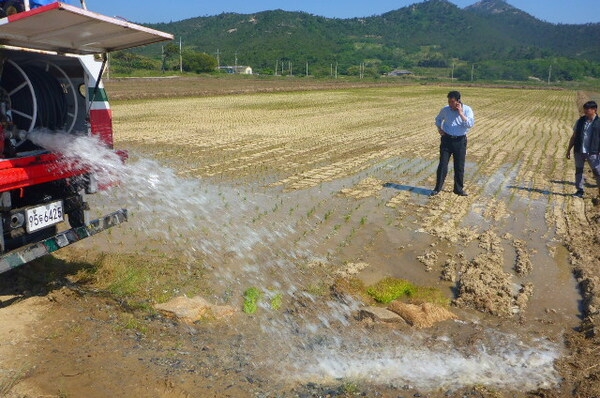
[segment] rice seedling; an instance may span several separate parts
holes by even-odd
[[[246,290],[243,295],[244,300],[243,307],[243,312],[249,314],[254,314],[258,309],[258,305],[259,301],[262,297],[262,293],[259,289],[255,287],[251,287]]]

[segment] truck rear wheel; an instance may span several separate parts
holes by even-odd
[[[22,12],[24,11],[24,7],[23,2],[8,0],[10,1],[6,1],[3,7],[5,14],[8,16],[18,13]]]

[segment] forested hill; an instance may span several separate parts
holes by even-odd
[[[554,24],[539,20],[501,0],[483,0],[463,9],[446,0],[429,0],[380,15],[359,18],[343,19],[327,18],[302,12],[266,11],[253,14],[224,13],[216,16],[197,17],[176,22],[148,25],[154,28],[173,33],[179,46],[179,39],[185,48],[218,57],[220,65],[249,65],[257,72],[271,71],[279,65],[293,65],[300,73],[307,64],[313,69],[330,69],[332,64],[349,73],[358,67],[376,69],[380,72],[397,68],[408,69],[419,66],[446,67],[451,64],[478,64],[482,68],[491,68],[491,64],[511,64],[517,67],[528,62],[547,60],[540,68],[547,71],[547,62],[559,62],[558,70],[567,70],[563,63],[573,62],[578,66],[562,78],[572,79],[595,73],[600,59],[600,23],[578,25]],[[523,72],[530,75],[531,69]]]

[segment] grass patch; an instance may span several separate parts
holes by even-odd
[[[186,265],[185,261],[180,258],[162,253],[155,253],[133,254],[88,252],[77,250],[66,250],[59,253],[65,259],[56,261],[78,265],[65,277],[74,283],[111,296],[122,302],[126,302],[129,309],[133,309],[152,312],[152,303],[164,303],[176,296],[184,294],[191,297],[200,294],[210,294],[210,288],[204,280],[205,269],[199,264]],[[76,258],[80,259],[77,263],[72,260]],[[68,269],[67,265],[61,269]]]
[[[409,302],[416,304],[421,304],[426,302],[439,305],[444,307],[448,307],[451,301],[440,289],[432,287],[427,287],[417,286],[414,292],[411,294]]]
[[[417,287],[407,280],[396,278],[386,277],[367,289],[367,293],[377,301],[377,302],[385,304],[389,303],[397,299],[402,298],[411,297],[417,289]]]
[[[115,276],[115,280],[108,286],[107,290],[112,294],[118,297],[132,296],[137,294],[140,288],[146,285],[150,275],[143,268],[135,267],[130,267],[132,268],[121,269],[120,268]]]
[[[367,294],[378,303],[387,304],[398,299],[403,299],[412,304],[417,304],[430,303],[445,307],[449,306],[451,301],[439,288],[431,287],[417,286],[406,280],[398,278],[387,277],[366,289]]]

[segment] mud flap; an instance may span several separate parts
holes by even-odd
[[[51,253],[81,240],[92,236],[98,233],[127,221],[127,209],[121,209],[117,211],[98,219],[92,221],[87,225],[69,229],[44,240],[21,247],[3,255],[0,258],[0,273],[2,273],[27,263],[35,259]]]

